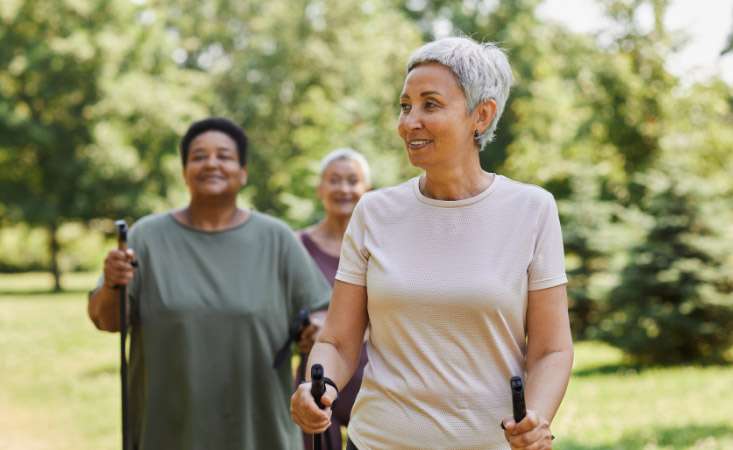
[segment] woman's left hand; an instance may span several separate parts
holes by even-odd
[[[297,343],[299,351],[301,354],[305,355],[309,354],[315,342],[317,337],[320,332],[321,327],[316,324],[312,323],[305,327],[301,332]]]
[[[516,424],[512,417],[505,418],[503,421],[505,437],[509,443],[512,450],[552,450],[552,435],[549,427],[549,423],[546,419],[539,417],[535,411],[531,410],[527,410],[526,417]]]
[[[325,310],[312,312],[309,317],[310,323],[307,327],[303,328],[299,336],[297,344],[301,354],[308,355],[310,352],[323,327],[326,317],[327,311]]]

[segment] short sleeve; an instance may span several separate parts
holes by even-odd
[[[364,205],[365,196],[363,197],[354,210],[343,239],[338,269],[335,279],[360,286],[366,286],[366,273],[369,254],[365,246],[366,227]]]
[[[547,193],[544,198],[536,229],[536,236],[533,254],[528,270],[528,291],[544,289],[567,283],[567,279],[565,271],[563,241],[557,206],[551,194]]]
[[[293,233],[288,230],[284,233],[283,253],[281,265],[284,272],[285,291],[289,297],[289,301],[295,312],[305,308],[312,310],[324,309],[328,306],[330,295],[330,287],[322,274]]]

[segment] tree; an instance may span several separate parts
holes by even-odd
[[[405,162],[403,147],[395,130],[399,97],[408,53],[419,45],[419,34],[414,26],[384,1],[330,0],[299,0],[288,2],[253,1],[249,2],[223,1],[215,3],[187,2],[172,4],[166,14],[170,26],[180,33],[185,66],[204,71],[213,77],[214,112],[232,117],[244,127],[251,141],[250,176],[245,196],[258,209],[282,217],[296,227],[314,221],[317,214],[313,190],[318,160],[334,147],[351,146],[365,153],[372,164],[376,185],[392,184],[413,172]]]
[[[67,221],[85,222],[100,217],[137,216],[150,209],[149,191],[161,196],[165,190],[154,175],[162,174],[161,147],[171,147],[174,134],[170,127],[186,115],[167,106],[177,103],[175,98],[168,100],[169,105],[157,105],[156,113],[137,107],[145,105],[139,92],[154,92],[153,88],[165,86],[165,75],[158,86],[140,76],[130,85],[131,65],[150,57],[151,76],[171,70],[172,62],[157,44],[145,40],[144,24],[135,20],[138,9],[130,3],[110,0],[58,1],[33,0],[19,3],[4,12],[0,29],[0,60],[8,61],[8,70],[0,74],[0,205],[9,219],[45,228],[49,235],[50,269],[54,276],[56,291],[61,289],[58,256],[61,249],[57,234],[60,224]],[[134,91],[133,97],[115,98],[111,93],[129,92]],[[146,122],[143,130],[137,130],[133,125],[140,120]],[[161,116],[168,118],[162,123],[146,120]]]
[[[609,307],[601,323],[601,338],[624,350],[636,360],[643,363],[684,363],[696,361],[720,362],[733,342],[730,330],[733,325],[733,267],[729,257],[733,248],[730,243],[729,223],[731,216],[727,199],[730,192],[716,192],[701,179],[697,179],[686,172],[669,173],[653,170],[640,179],[646,193],[641,204],[650,224],[643,241],[632,249],[618,285],[609,295]]]

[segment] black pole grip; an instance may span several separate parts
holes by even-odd
[[[324,407],[321,402],[321,398],[325,391],[324,373],[323,368],[320,364],[314,364],[311,368],[311,394],[319,408],[324,409]]]
[[[524,389],[522,378],[518,376],[515,376],[510,379],[510,385],[512,393],[513,414],[515,423],[519,423],[526,415],[526,411]]]

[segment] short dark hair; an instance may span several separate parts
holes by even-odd
[[[191,124],[180,142],[180,151],[183,167],[186,167],[189,152],[191,143],[196,137],[208,131],[219,131],[225,133],[236,143],[239,159],[240,166],[244,167],[246,163],[248,140],[242,128],[230,120],[222,117],[210,117],[195,122]]]

